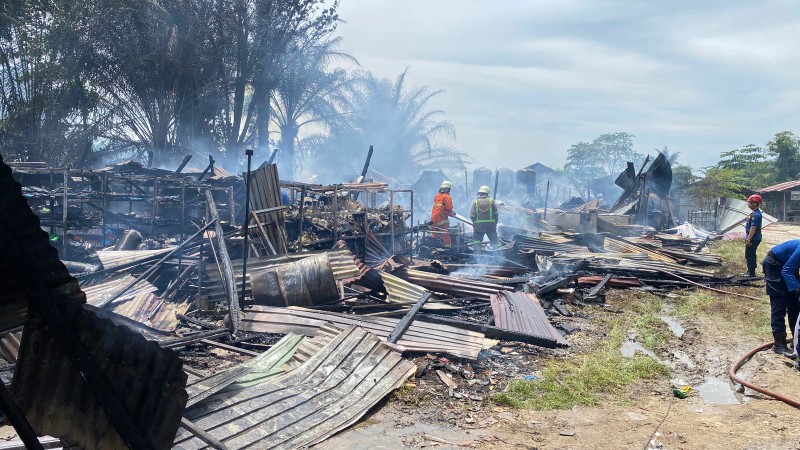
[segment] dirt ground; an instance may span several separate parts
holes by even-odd
[[[315,447],[319,449],[387,449],[432,447],[445,448],[518,449],[800,449],[800,410],[732,383],[727,375],[730,365],[754,347],[768,341],[769,331],[766,326],[762,334],[740,329],[739,322],[729,323],[726,318],[730,311],[745,315],[758,313],[769,307],[765,296],[761,303],[731,296],[723,300],[728,304],[716,314],[685,318],[675,325],[683,328],[683,333],[672,334],[667,345],[655,356],[673,369],[671,375],[654,380],[638,382],[626,388],[624,394],[604,396],[600,406],[544,411],[498,406],[492,402],[449,398],[443,382],[434,387],[442,395],[409,401],[409,395],[399,395],[378,408],[356,426]],[[800,399],[800,376],[789,359],[766,350],[756,355],[737,373],[745,379],[795,399]],[[567,337],[573,345],[570,352],[588,352],[605,336],[591,318],[601,313],[586,307],[575,321],[581,330]],[[687,399],[679,399],[672,394],[671,384],[676,379],[696,388]],[[636,294],[624,292],[609,299],[608,304],[623,310]],[[761,297],[762,286],[736,290]],[[564,356],[552,353],[540,355],[542,364],[548,358]],[[417,390],[432,383],[416,380]],[[665,304],[680,302],[679,298],[664,300]]]

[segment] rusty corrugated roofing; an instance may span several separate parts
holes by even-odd
[[[131,282],[136,278],[128,274],[121,274],[107,279],[99,283],[87,286],[82,286],[81,289],[86,295],[87,303],[96,306],[105,304],[107,300],[114,296],[119,290]],[[133,299],[138,295],[157,291],[158,289],[148,281],[142,280],[133,286],[115,301],[114,304],[119,304],[127,300]]]
[[[414,303],[428,291],[422,287],[385,272],[381,272],[380,275],[382,279],[388,295],[388,301],[394,303]]]
[[[4,276],[25,283],[25,289],[0,292],[0,304],[23,297],[32,305],[28,310],[11,389],[14,400],[37,434],[57,436],[86,448],[124,448],[130,445],[152,448],[164,448],[171,442],[186,402],[185,385],[186,379],[181,360],[171,351],[160,348],[157,343],[146,341],[143,337],[94,314],[85,303],[85,296],[58,257],[38,219],[31,211],[9,169],[0,157],[0,236],[3,250],[0,254],[0,267],[10,267]]]
[[[762,193],[773,192],[777,192],[800,186],[800,180],[793,180],[762,188],[756,190],[755,192]]]
[[[306,447],[322,441],[337,432],[353,424],[381,399],[403,383],[415,370],[415,365],[391,350],[375,336],[363,329],[352,326],[344,330],[320,351],[296,369],[264,385],[238,391],[229,395],[221,394],[187,411],[186,417],[230,448],[252,447],[261,449]],[[175,438],[175,445],[185,449],[205,448],[206,444],[182,429]]]
[[[568,346],[567,342],[550,323],[538,300],[535,295],[521,292],[502,292],[491,297],[491,303],[494,316],[495,326],[532,335],[555,340],[561,345]]]
[[[339,328],[355,325],[361,326],[385,340],[396,326],[400,319],[325,312],[297,307],[279,308],[256,305],[244,312],[241,329],[247,331],[278,333],[294,333],[312,336],[328,322]],[[446,353],[457,357],[474,360],[483,347],[484,334],[453,327],[415,320],[397,343],[406,350],[416,352]]]

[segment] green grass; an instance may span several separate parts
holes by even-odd
[[[638,340],[644,347],[650,350],[656,351],[665,347],[671,335],[668,327],[660,317],[662,314],[662,301],[654,296],[648,295],[634,305],[635,318],[631,327],[637,332]]]
[[[625,358],[620,352],[620,347],[625,337],[625,325],[621,319],[611,323],[612,327],[606,339],[600,343],[601,347],[596,352],[573,356],[565,360],[551,360],[541,372],[541,378],[533,381],[516,380],[509,384],[503,392],[492,397],[495,403],[518,408],[528,408],[540,410],[559,409],[567,409],[580,405],[592,406],[600,404],[602,394],[620,394],[626,386],[641,380],[653,379],[670,373],[670,368],[651,358],[638,354],[632,358]]]
[[[747,270],[744,256],[745,248],[745,244],[743,240],[730,240],[728,241],[717,241],[709,244],[709,250],[722,258],[722,267],[725,273],[741,273]],[[757,250],[757,261],[758,265],[757,272],[760,272],[760,263],[766,255],[770,248],[765,244],[760,244]]]
[[[753,288],[748,290],[749,295],[764,297],[761,301],[757,301],[706,291],[690,291],[676,301],[670,315],[686,320],[699,317],[704,321],[712,322],[736,329],[739,335],[761,336],[766,335],[770,332],[770,313],[769,300],[765,295],[762,288]]]

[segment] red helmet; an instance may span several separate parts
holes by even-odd
[[[749,196],[747,200],[749,204],[749,202],[754,202],[760,205],[762,202],[762,198],[760,195],[756,194]]]

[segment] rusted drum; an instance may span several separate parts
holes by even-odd
[[[281,307],[290,306],[300,306],[304,307],[328,303],[339,298],[339,294],[331,265],[327,254],[320,254],[311,256],[298,261],[265,268],[250,274],[253,297],[256,303],[262,305]]]

